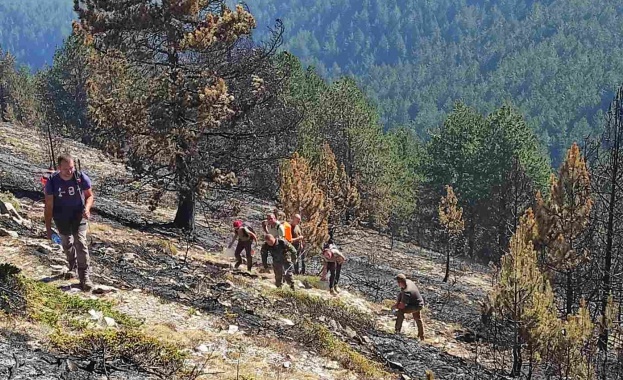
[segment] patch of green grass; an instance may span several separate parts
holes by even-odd
[[[296,279],[301,281],[301,282],[307,286],[317,289],[326,289],[327,287],[325,284],[323,287],[323,282],[320,278],[319,276],[307,276],[309,275],[302,276],[298,275],[300,276],[296,276]]]
[[[84,299],[75,295],[70,295],[51,285],[27,278],[21,275],[14,274],[9,275],[17,281],[16,291],[26,302],[22,309],[31,321],[52,327],[54,331],[49,337],[50,346],[61,353],[76,357],[87,358],[104,358],[108,361],[122,359],[132,363],[142,369],[160,374],[160,377],[169,379],[182,378],[186,370],[185,363],[188,356],[178,343],[165,342],[139,329],[141,322],[116,310],[111,302],[97,299]],[[91,309],[101,311],[103,315],[114,319],[118,327],[105,329],[93,326],[87,313]]]
[[[147,336],[137,330],[108,330],[90,330],[77,334],[64,333],[58,330],[50,336],[50,342],[56,350],[69,355],[83,357],[91,357],[105,353],[107,360],[122,358],[131,361],[139,367],[149,369],[158,368],[160,373],[168,378],[184,369],[184,362],[188,356],[179,346],[162,342],[155,338]]]
[[[316,296],[303,291],[293,291],[286,288],[270,289],[269,291],[273,294],[285,299],[289,299],[294,302],[296,308],[302,313],[317,317],[323,316],[335,319],[337,321],[346,322],[359,331],[364,330],[374,327],[374,319],[372,315],[356,308],[348,305],[337,298],[326,299],[319,296]]]
[[[26,309],[29,316],[33,320],[47,325],[53,327],[58,327],[63,324],[69,327],[76,327],[79,331],[84,324],[76,321],[75,317],[84,316],[92,309],[102,312],[104,316],[111,317],[120,325],[128,327],[137,327],[141,325],[139,321],[115,310],[112,303],[108,301],[96,299],[84,299],[78,296],[70,295],[51,285],[20,276],[19,279],[26,301]]]
[[[17,199],[11,192],[7,191],[5,192],[0,192],[0,200],[1,200],[6,203],[10,203],[18,212],[21,210],[21,205],[19,201]]]
[[[386,379],[390,378],[390,374],[384,370],[382,364],[369,359],[360,353],[354,350],[351,346],[335,337],[328,328],[321,324],[307,321],[304,321],[299,325],[304,333],[321,352],[322,355],[337,361],[345,368],[358,373],[364,379]]]

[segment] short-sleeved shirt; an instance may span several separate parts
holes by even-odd
[[[272,235],[276,238],[284,238],[285,234],[285,230],[284,225],[278,222],[272,227],[268,225],[267,227],[268,233]]]
[[[301,228],[299,224],[298,224],[292,228],[292,238],[294,239],[299,237],[302,236],[302,232]],[[298,249],[296,250],[300,249],[301,245],[301,241],[298,241],[292,244]]]
[[[61,178],[60,173],[54,173],[47,182],[45,188],[45,194],[54,196],[53,215],[53,219],[62,221],[77,220],[82,219],[83,205],[83,200],[81,197],[81,193],[78,188],[79,185],[80,191],[85,191],[91,188],[91,179],[82,172],[78,179],[72,177],[69,181]]]

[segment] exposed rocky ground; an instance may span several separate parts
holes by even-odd
[[[270,275],[233,270],[230,259],[222,256],[221,249],[229,235],[230,221],[239,216],[256,224],[270,205],[260,200],[231,195],[206,202],[199,218],[197,240],[191,243],[166,226],[174,212],[166,206],[153,213],[148,211],[144,198],[132,196],[123,165],[110,162],[97,151],[78,144],[66,143],[72,152],[79,154],[83,168],[93,179],[97,199],[90,231],[90,245],[95,282],[103,285],[97,295],[83,295],[61,278],[63,259],[59,246],[51,246],[44,236],[41,184],[37,181],[47,164],[39,141],[27,130],[0,123],[0,187],[19,197],[21,220],[7,215],[0,218],[0,228],[17,235],[0,237],[1,261],[16,264],[27,277],[43,281],[78,297],[111,301],[116,311],[140,321],[143,334],[181,345],[188,354],[186,364],[204,379],[275,379],[360,379],[381,377],[362,372],[358,359],[352,352],[362,355],[387,374],[386,378],[423,378],[427,369],[433,370],[436,379],[495,379],[500,377],[483,367],[482,359],[476,364],[476,346],[456,339],[467,330],[478,331],[480,317],[477,301],[483,298],[490,286],[486,269],[475,265],[459,264],[450,284],[442,284],[442,257],[398,241],[392,250],[389,238],[370,231],[355,229],[341,235],[338,242],[350,258],[343,271],[343,290],[337,301],[317,283],[313,289],[304,278],[297,280],[297,295],[276,292]],[[0,377],[6,374],[16,379],[83,379],[116,378],[133,379],[159,377],[142,368],[99,361],[95,358],[67,357],[48,348],[46,337],[51,331],[27,319],[20,322],[31,333],[19,339],[7,339],[17,333],[16,328],[6,328],[0,339]],[[406,319],[402,337],[392,334],[394,320],[387,307],[397,292],[393,276],[401,271],[417,280],[427,303],[425,311],[426,338],[424,342],[417,341],[412,319]],[[326,325],[331,337],[346,343],[342,348],[349,355],[330,355],[318,343],[318,338],[302,327],[311,323]],[[307,273],[318,272],[319,264],[311,262]],[[314,300],[320,300],[322,307],[314,307]],[[90,320],[87,313],[79,318]]]

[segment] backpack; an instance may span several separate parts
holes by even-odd
[[[255,231],[251,225],[246,222],[244,222],[242,226],[242,227],[247,229],[254,234],[255,234]],[[243,231],[244,235],[248,237],[249,236],[243,228]]]

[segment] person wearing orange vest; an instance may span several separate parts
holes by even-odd
[[[278,221],[283,225],[284,229],[284,236],[283,236],[288,242],[292,243],[292,227],[290,223],[288,222],[285,214],[283,211],[279,211],[277,214]]]

